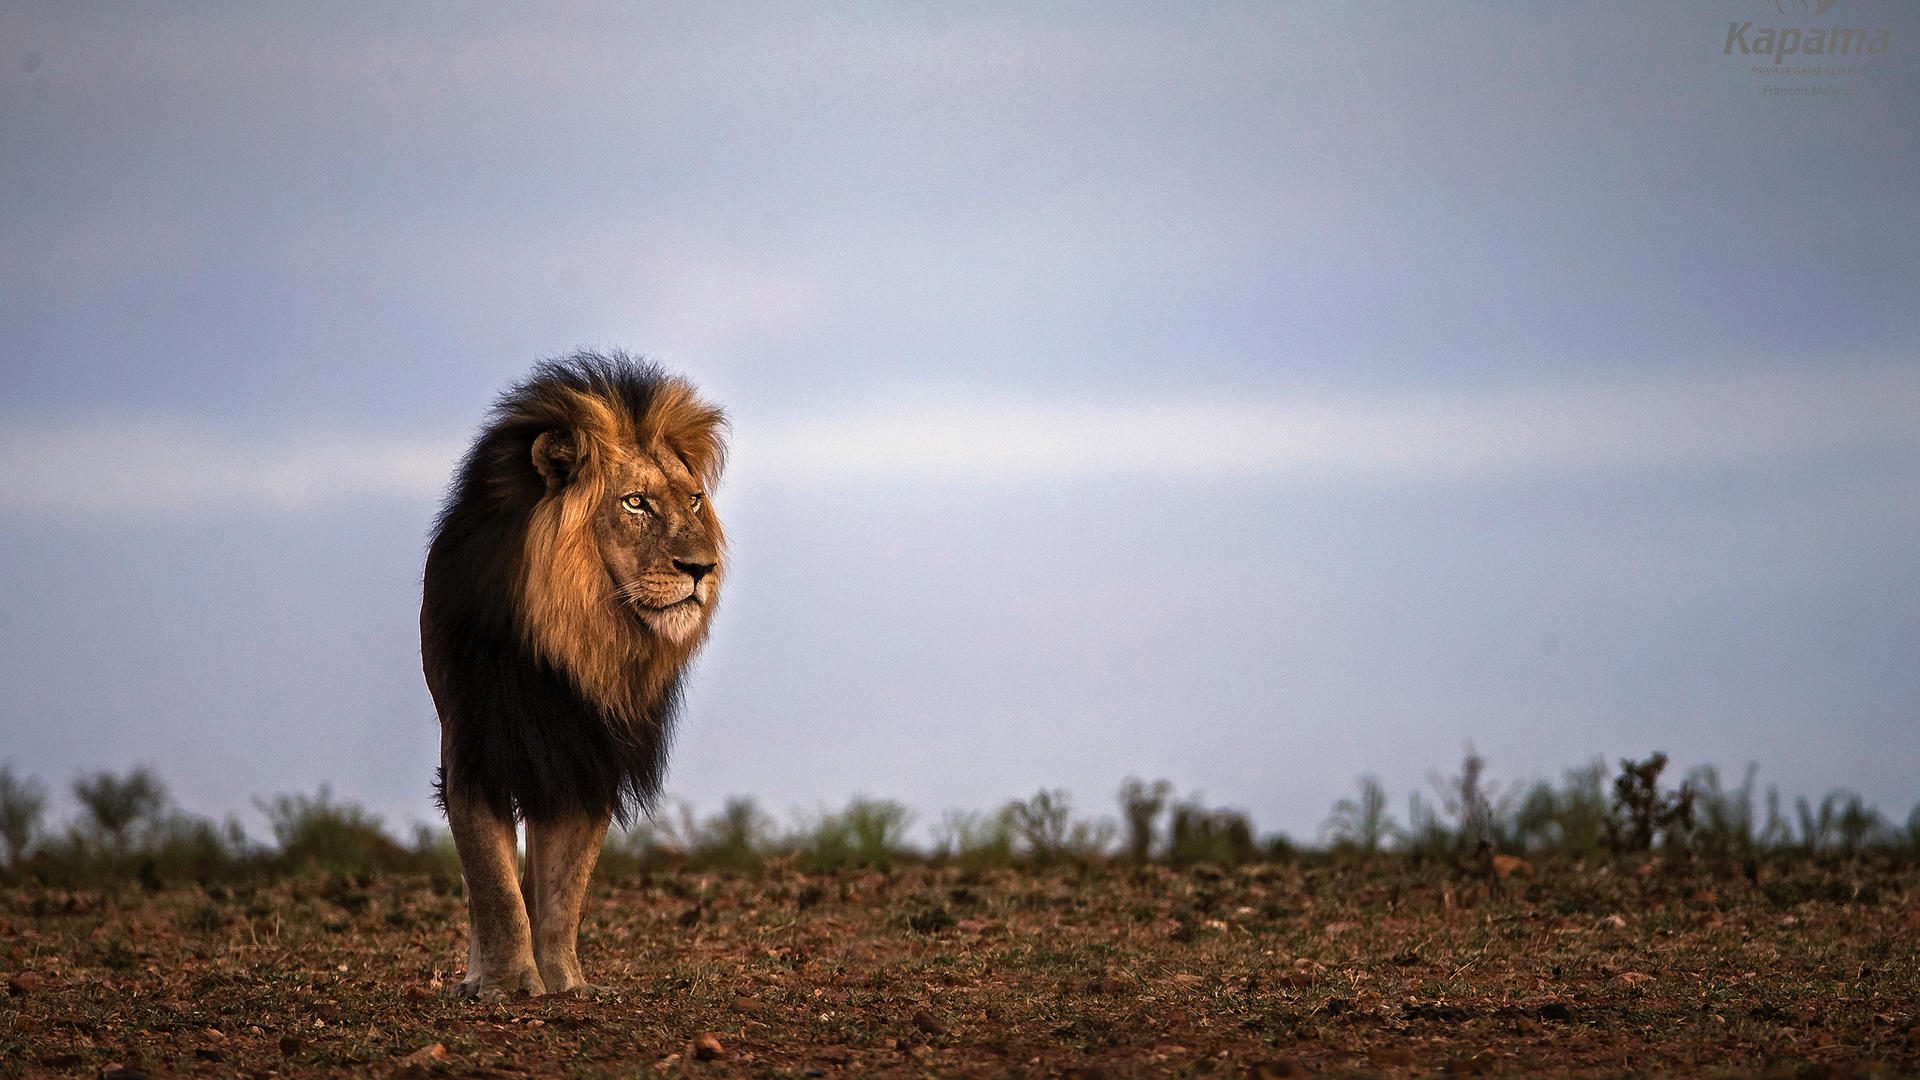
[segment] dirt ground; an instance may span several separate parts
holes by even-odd
[[[1920,871],[1883,864],[1526,866],[1499,880],[1459,867],[1385,860],[1184,870],[1119,866],[983,871],[918,866],[820,877],[779,869],[737,877],[675,870],[598,886],[590,903],[581,960],[608,995],[465,1005],[448,996],[464,959],[464,909],[454,880],[308,878],[248,888],[127,888],[110,893],[17,888],[0,892],[0,1066],[7,1075],[822,1076],[1393,1076],[1515,1074],[1920,1075]]]

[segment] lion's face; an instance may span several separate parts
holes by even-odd
[[[687,641],[704,627],[717,600],[722,568],[717,519],[696,479],[671,451],[634,451],[608,464],[606,488],[594,513],[592,530],[616,594],[651,630],[673,641]]]

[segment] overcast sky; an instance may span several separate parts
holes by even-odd
[[[425,819],[438,733],[419,673],[415,618],[423,545],[451,466],[493,395],[537,359],[589,345],[639,351],[688,374],[735,417],[734,463],[715,500],[734,540],[727,597],[689,698],[668,790],[704,808],[745,792],[784,814],[870,792],[936,815],[1061,785],[1102,813],[1125,775],[1163,776],[1304,838],[1363,771],[1404,797],[1473,742],[1505,780],[1662,748],[1681,764],[1758,765],[1789,794],[1853,787],[1901,819],[1920,793],[1920,8],[1895,0],[1707,0],[1585,4],[927,5],[4,5],[0,29],[0,757],[61,787],[80,769],[153,763],[193,811],[244,811],[252,795],[333,785],[399,824]],[[1729,34],[1742,24],[1887,29],[1885,50],[1818,74],[1758,70]]]

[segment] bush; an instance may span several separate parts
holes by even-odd
[[[970,869],[1003,868],[1013,864],[1015,852],[1014,828],[1010,811],[1004,808],[997,813],[989,814],[972,811],[949,811],[934,829],[936,858],[953,860]]]
[[[1920,858],[1920,806],[1901,824],[1892,823],[1857,793],[1838,789],[1817,800],[1796,799],[1789,817],[1777,788],[1767,789],[1764,819],[1758,813],[1753,765],[1730,787],[1711,766],[1695,767],[1676,791],[1661,788],[1668,758],[1622,759],[1610,793],[1603,762],[1564,771],[1558,785],[1544,780],[1503,789],[1487,782],[1484,760],[1469,747],[1457,776],[1431,775],[1432,795],[1412,794],[1404,827],[1394,820],[1384,786],[1370,774],[1357,779],[1354,793],[1337,801],[1322,828],[1331,856],[1387,851],[1447,859],[1498,848],[1584,857],[1604,849],[1636,854],[1664,847],[1727,859],[1783,856]],[[392,840],[377,817],[323,785],[315,795],[285,794],[254,800],[272,828],[274,847],[252,847],[236,819],[214,822],[173,808],[165,786],[149,768],[82,775],[72,785],[82,813],[52,836],[43,824],[47,793],[39,781],[0,765],[0,831],[7,883],[33,878],[58,887],[113,887],[135,878],[147,887],[316,869],[349,876],[386,871],[427,872],[450,881],[460,872],[457,854],[445,828],[416,827],[410,846]],[[933,847],[918,851],[908,842],[912,813],[897,801],[856,797],[843,809],[802,820],[784,837],[751,798],[729,798],[719,813],[699,820],[686,805],[606,837],[601,863],[607,875],[635,873],[663,864],[752,873],[777,856],[811,872],[889,865],[928,856],[974,869],[1107,859],[1117,831],[1112,821],[1076,819],[1068,793],[1050,788],[992,813],[949,811],[933,829]],[[1157,859],[1177,867],[1297,858],[1300,850],[1283,835],[1259,841],[1245,812],[1208,806],[1198,794],[1171,803],[1172,785],[1129,777],[1117,792],[1125,838],[1118,855],[1139,865]]]
[[[1011,802],[1005,809],[1020,854],[1038,864],[1045,865],[1068,859],[1086,859],[1101,855],[1111,840],[1113,830],[1110,823],[1077,820],[1072,817],[1070,796],[1063,790],[1040,790],[1029,800]]]
[[[1202,864],[1229,865],[1253,860],[1258,855],[1251,822],[1245,813],[1229,809],[1208,809],[1197,794],[1175,805],[1171,813],[1168,862],[1181,867]]]
[[[855,797],[842,813],[824,812],[812,825],[803,826],[793,840],[802,868],[813,872],[838,870],[849,867],[885,867],[907,852],[906,834],[913,815],[899,802]]]
[[[1822,805],[1823,814],[1829,813],[1827,807],[1831,804],[1832,833],[1838,853],[1845,857],[1852,858],[1871,848],[1883,846],[1887,844],[1887,824],[1877,810],[1856,793],[1845,791],[1835,791],[1827,796]]]
[[[1332,814],[1322,826],[1323,834],[1331,838],[1336,851],[1355,851],[1370,855],[1378,852],[1386,842],[1399,834],[1400,830],[1388,810],[1388,796],[1377,777],[1369,773],[1358,779],[1356,797],[1340,799],[1334,806]]]
[[[1126,855],[1132,862],[1145,863],[1152,858],[1156,844],[1157,820],[1165,809],[1171,790],[1171,784],[1162,778],[1149,785],[1137,778],[1130,777],[1123,782],[1119,796],[1126,833]]]
[[[46,802],[45,787],[37,777],[16,777],[10,765],[0,766],[0,842],[5,845],[6,865],[10,868],[18,868],[39,832]]]
[[[166,787],[149,767],[140,766],[130,770],[124,778],[105,771],[77,778],[71,789],[88,816],[87,828],[115,854],[124,854],[131,848],[136,828],[158,821],[169,807],[170,800]]]
[[[1497,850],[1508,850],[1521,846],[1510,827],[1514,797],[1513,791],[1504,791],[1490,784],[1485,777],[1485,761],[1469,744],[1458,776],[1446,778],[1436,772],[1430,775],[1430,781],[1447,815],[1453,819],[1453,826],[1445,831],[1452,839],[1455,852],[1476,850],[1484,845]],[[1430,839],[1437,839],[1440,833],[1432,830]]]
[[[243,827],[233,816],[217,826],[211,819],[175,811],[152,823],[136,855],[139,863],[136,874],[148,885],[187,882],[205,883],[231,879],[251,872],[253,859]]]
[[[1461,842],[1459,836],[1446,825],[1433,805],[1418,792],[1409,795],[1408,824],[1399,848],[1410,854],[1423,857],[1437,857],[1456,850]]]
[[[1641,763],[1622,758],[1620,774],[1615,779],[1609,834],[1609,845],[1617,852],[1644,852],[1653,849],[1657,835],[1668,847],[1684,847],[1692,825],[1694,797],[1692,790],[1683,784],[1677,792],[1661,793],[1658,780],[1669,760],[1663,752],[1656,752]]]
[[[703,821],[692,829],[687,850],[693,862],[705,868],[732,870],[755,870],[763,867],[766,854],[773,846],[773,822],[750,797],[736,796],[727,799],[720,813]]]
[[[408,862],[415,868],[438,875],[458,877],[461,871],[456,847],[451,833],[447,828],[415,823],[412,840],[407,849]]]
[[[284,870],[295,871],[315,869],[344,874],[363,874],[378,870],[412,869],[410,854],[383,831],[381,820],[353,801],[334,802],[329,785],[322,785],[317,795],[283,794],[255,801],[255,805],[266,816],[279,848],[278,861]]]
[[[1500,830],[1510,834],[1517,846],[1526,851],[1584,855],[1596,852],[1604,846],[1608,819],[1608,804],[1604,789],[1605,765],[1597,761],[1588,766],[1566,770],[1559,788],[1544,781],[1533,784],[1518,801],[1511,825]]]
[[[1709,765],[1699,766],[1688,772],[1684,787],[1694,794],[1695,826],[1692,836],[1693,847],[1704,854],[1723,857],[1741,857],[1754,852],[1761,844],[1754,802],[1757,765],[1750,764],[1739,787],[1723,788],[1717,768]]]

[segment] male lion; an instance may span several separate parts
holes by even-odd
[[[656,797],[684,669],[706,636],[721,581],[722,529],[706,496],[723,467],[725,418],[685,381],[622,354],[581,353],[537,366],[531,377],[504,393],[459,469],[426,558],[421,619],[423,667],[442,727],[438,796],[448,817],[465,878],[471,926],[464,996],[587,990],[576,955],[577,928],[586,886],[611,819],[627,821]],[[515,816],[526,821],[526,867],[516,883]]]

